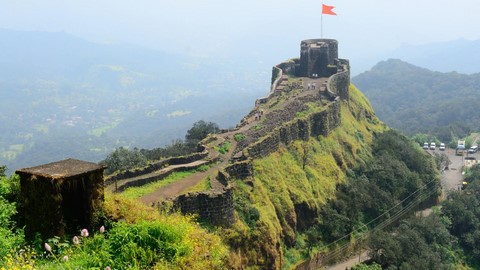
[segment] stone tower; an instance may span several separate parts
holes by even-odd
[[[313,74],[318,74],[318,77],[328,77],[336,73],[337,73],[338,53],[338,41],[333,39],[311,39],[307,40],[303,40],[301,44],[300,65],[295,74],[300,77],[313,77]]]
[[[40,233],[43,239],[50,238],[54,236],[63,236],[66,232],[73,233],[78,233],[80,228],[93,228],[98,211],[103,210],[104,196],[103,173],[105,166],[74,159],[64,160],[35,167],[20,169],[15,172],[20,176],[21,194],[24,198],[25,220],[25,234],[28,239],[34,239],[36,233]]]

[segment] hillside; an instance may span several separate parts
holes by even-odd
[[[453,72],[449,73],[435,72],[409,64],[399,60],[390,59],[379,63],[370,70],[351,79],[367,96],[380,119],[390,126],[407,134],[426,133],[437,136],[440,140],[448,142],[457,137],[463,137],[471,131],[478,129],[477,123],[480,119],[480,113],[477,108],[480,97],[478,93],[480,82],[480,74],[465,75]]]
[[[188,54],[180,55],[123,44],[100,44],[87,41],[65,33],[31,32],[0,30],[0,72],[0,91],[2,95],[0,102],[0,125],[2,129],[0,136],[0,164],[6,164],[10,172],[18,168],[49,162],[69,157],[98,161],[119,146],[146,148],[161,147],[180,137],[196,121],[203,119],[213,121],[224,127],[234,126],[238,121],[238,116],[247,112],[251,107],[251,101],[268,85],[269,75],[268,69],[244,60],[194,56]]]
[[[268,96],[257,100],[254,109],[244,117],[238,127],[208,136],[201,144],[201,153],[167,160],[108,177],[108,189],[121,191],[123,196],[138,199],[148,205],[172,204],[183,213],[196,213],[203,224],[220,227],[216,231],[230,247],[230,255],[226,262],[230,269],[282,269],[319,267],[344,256],[358,248],[358,243],[363,243],[369,232],[390,224],[422,203],[431,204],[439,194],[438,172],[434,166],[433,159],[407,138],[389,129],[376,117],[369,102],[357,88],[350,84],[348,61],[336,58],[336,40],[307,40],[302,42],[301,58],[284,62],[274,67],[272,88]],[[307,64],[322,54],[316,54],[319,47],[329,49],[332,64],[325,63],[328,59],[322,59],[324,69]],[[189,174],[170,177],[172,171],[184,171]],[[326,77],[302,76],[312,73],[321,74]],[[203,166],[200,171],[191,170]],[[314,72],[307,71],[310,66]]]

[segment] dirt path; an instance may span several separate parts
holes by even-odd
[[[215,165],[210,168],[204,172],[200,172],[196,173],[176,182],[158,189],[154,192],[139,198],[140,201],[147,205],[151,205],[156,202],[177,196],[183,193],[191,187],[196,185],[204,179],[209,176],[211,177],[212,188],[222,188],[223,186],[217,181],[215,177],[218,170],[224,167],[230,158],[236,146],[236,143],[233,139],[229,151],[225,155],[221,155],[221,163]],[[209,151],[216,151],[214,148]]]

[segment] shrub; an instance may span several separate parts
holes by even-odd
[[[242,140],[246,139],[246,136],[242,133],[238,133],[234,135],[234,139],[238,142],[242,141]]]

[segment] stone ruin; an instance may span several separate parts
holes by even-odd
[[[27,239],[33,240],[36,234],[40,233],[43,239],[50,238],[54,236],[63,236],[67,233],[78,233],[81,228],[93,229],[98,221],[98,214],[103,210],[104,198],[103,172],[106,167],[98,164],[74,159],[65,160],[34,167],[20,169],[15,172],[20,176],[21,195],[24,199],[25,233]]]

